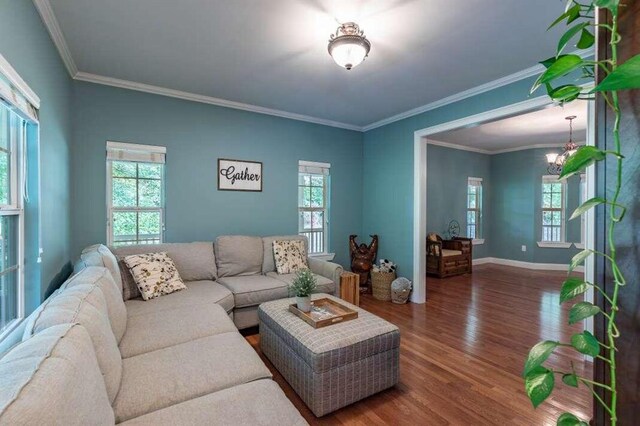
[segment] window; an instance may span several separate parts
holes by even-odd
[[[107,205],[108,209],[107,236],[108,243],[115,246],[141,244],[154,244],[163,242],[164,202],[164,166],[166,149],[163,147],[107,142]]]
[[[543,176],[542,181],[542,242],[555,243],[563,243],[565,240],[565,231],[564,227],[565,209],[566,182],[558,180],[558,176]]]
[[[6,105],[0,102],[0,336],[9,331],[12,326],[23,317],[23,261],[23,191],[22,178],[23,154],[26,142],[26,134],[27,122]]]
[[[580,184],[579,189],[580,193],[579,195],[580,205],[587,201],[586,175],[587,174],[580,174]],[[581,220],[581,226],[580,243],[576,244],[576,248],[584,248],[585,243],[586,239],[586,214],[582,214],[580,218]]]
[[[482,239],[482,179],[480,178],[468,177],[467,194],[467,237],[473,239]]]
[[[298,192],[299,234],[307,237],[309,241],[309,250],[310,254],[328,253],[328,233],[329,215],[328,202],[329,174],[330,164],[299,161]]]

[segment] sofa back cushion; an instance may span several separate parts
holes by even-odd
[[[15,425],[58,424],[63,425],[114,425],[114,414],[109,401],[90,337],[82,326],[75,324],[52,326],[15,347],[0,360],[0,375],[2,382],[0,389],[0,425]]]
[[[123,285],[117,259],[110,249],[104,245],[100,244],[96,244],[88,247],[83,250],[78,261],[74,267],[74,272],[79,273],[83,269],[87,267],[96,266],[107,268],[112,275],[114,282],[122,295],[122,291]]]
[[[39,310],[33,321],[27,324],[30,328],[24,332],[33,336],[51,327],[63,324],[79,324],[85,328],[91,338],[98,363],[103,376],[110,402],[114,401],[120,386],[122,374],[122,358],[114,335],[109,322],[106,303],[100,288],[94,285],[85,284],[64,289],[54,297],[47,300]]]
[[[270,236],[262,238],[263,246],[263,258],[262,271],[263,273],[274,272],[276,271],[273,248],[273,242],[278,241],[299,240],[304,241],[305,253],[308,253],[308,241],[307,237],[300,235],[290,235],[288,236]]]
[[[245,236],[221,236],[216,239],[214,247],[219,277],[253,275],[260,274],[262,270],[263,254],[263,243],[261,237]]]
[[[138,245],[115,247],[112,249],[118,260],[130,255],[136,255],[149,253],[166,252],[173,261],[182,279],[186,281],[215,280],[217,277],[217,269],[212,242],[193,242],[189,243],[170,243],[151,245]]]
[[[101,267],[87,267],[71,277],[61,286],[60,290],[74,287],[78,285],[93,285],[99,287],[104,297],[107,307],[109,319],[113,333],[118,344],[126,331],[127,313],[123,298],[111,274],[108,269]]]

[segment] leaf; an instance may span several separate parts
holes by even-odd
[[[601,197],[595,197],[586,201],[575,210],[572,214],[569,220],[572,220],[580,216],[587,211],[592,208],[601,204],[605,204],[606,200]]]
[[[566,385],[578,388],[578,380],[576,375],[572,373],[568,373],[570,374],[565,374],[562,376],[562,380]]]
[[[580,321],[595,315],[599,313],[601,309],[589,302],[579,302],[572,307],[569,313],[569,324],[574,324]]]
[[[534,407],[537,408],[551,393],[554,387],[555,382],[553,372],[543,367],[538,367],[530,372],[525,378],[525,390]]]
[[[593,253],[593,251],[589,249],[586,249],[581,251],[572,257],[572,258],[569,265],[568,272],[571,273],[575,268],[583,263],[585,259]]]
[[[581,87],[574,85],[564,85],[552,90],[548,93],[551,98],[558,101],[566,102],[570,102],[574,100],[579,96],[581,92]]]
[[[561,22],[565,19],[567,19],[567,25],[573,22],[579,17],[580,13],[580,5],[576,4],[569,8],[552,23],[547,29],[548,30],[552,28],[556,25]]]
[[[563,165],[560,180],[579,173],[586,169],[590,165],[597,161],[601,161],[605,159],[606,153],[593,146],[581,146],[575,153],[569,156]]]
[[[557,57],[555,56],[539,62],[542,65],[546,68],[547,68],[557,60]]]
[[[602,81],[593,91],[612,91],[619,90],[636,89],[640,88],[640,53],[621,64]]]
[[[532,371],[540,366],[551,354],[559,344],[558,342],[548,340],[537,343],[529,352],[525,365],[523,375],[526,376]]]
[[[549,82],[566,75],[582,66],[584,62],[580,56],[572,54],[567,55],[562,55],[558,57],[556,61],[551,64],[538,79],[532,88],[531,93],[538,89],[543,84]]]
[[[608,9],[613,12],[616,12],[618,8],[619,4],[619,0],[594,0],[594,3],[596,7]]]
[[[581,421],[579,418],[574,415],[570,413],[564,413],[558,417],[556,425],[559,426],[587,426],[589,425],[585,422]]]
[[[579,334],[574,334],[571,339],[571,345],[579,352],[593,357],[597,356],[600,352],[600,346],[598,340],[590,332],[586,330]]]
[[[583,279],[576,277],[569,277],[563,284],[560,293],[560,304],[572,299],[577,296],[584,293],[589,287],[587,283]]]
[[[557,51],[558,56],[562,52],[570,40],[584,29],[590,24],[586,22],[582,22],[572,27],[563,34],[558,42]]]
[[[582,30],[581,36],[576,46],[577,48],[582,49],[587,49],[593,46],[595,42],[595,36],[589,31],[586,28]]]

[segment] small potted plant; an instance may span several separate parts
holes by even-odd
[[[313,274],[309,269],[300,269],[297,273],[295,278],[289,288],[290,294],[295,295],[296,299],[297,308],[304,312],[311,312],[311,300],[310,296],[316,287],[316,279]]]

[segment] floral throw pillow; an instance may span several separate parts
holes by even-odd
[[[153,253],[127,256],[123,259],[131,274],[136,283],[142,297],[145,301],[180,290],[187,288],[181,278],[172,259],[165,252]]]
[[[276,269],[278,274],[287,274],[294,273],[302,269],[308,269],[306,254],[304,243],[302,240],[286,240],[282,241],[273,241],[273,250]]]

